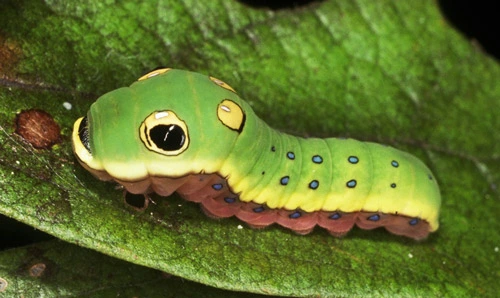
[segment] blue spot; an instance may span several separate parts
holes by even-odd
[[[391,186],[392,188],[396,188],[396,184],[394,183],[392,183]]]
[[[293,152],[289,152],[288,151],[287,156],[290,160],[294,160],[295,158],[295,154]]]
[[[287,185],[289,181],[289,176],[285,176],[280,179],[280,184],[283,185]]]
[[[272,152],[275,152],[276,150],[275,146],[272,146],[271,149]]]
[[[374,214],[374,215],[369,216],[367,219],[371,221],[376,221],[380,220],[380,216],[378,214]]]
[[[348,159],[349,162],[353,164],[357,164],[359,161],[358,157],[354,156],[350,156]]]
[[[429,174],[428,176],[429,180],[433,180],[433,177]]]
[[[396,161],[394,159],[391,163],[392,166],[397,168],[399,165],[400,164]]]
[[[413,226],[419,223],[420,220],[418,218],[414,218],[410,220],[409,223],[409,224]]]
[[[230,204],[235,202],[236,200],[236,198],[229,197],[225,197],[224,200],[226,203],[230,203]]]
[[[297,218],[301,217],[302,214],[300,212],[296,211],[295,212],[290,214],[289,217],[289,218],[293,219],[297,219]]]
[[[341,218],[341,214],[337,212],[333,214],[328,217],[329,219],[336,220],[340,218]]]
[[[217,184],[213,184],[212,187],[214,190],[221,190],[223,187],[223,185],[219,183]]]
[[[319,181],[315,180],[311,181],[309,184],[309,188],[313,189],[317,189],[319,186]]]
[[[313,156],[312,159],[313,163],[320,164],[323,162],[323,158],[321,156],[317,155]]]
[[[351,180],[346,183],[347,187],[352,188],[356,187],[357,183],[356,180],[352,179],[354,180]]]
[[[256,213],[260,213],[264,211],[265,210],[263,206],[258,206],[260,207],[253,208],[253,211]]]

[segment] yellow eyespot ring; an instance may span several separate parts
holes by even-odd
[[[242,132],[245,123],[246,117],[242,109],[238,104],[231,100],[225,99],[218,105],[217,112],[218,119],[226,126],[233,130],[238,132]]]
[[[180,119],[178,117],[173,111],[168,110],[164,111],[156,111],[150,114],[142,123],[139,130],[140,138],[146,147],[147,149],[164,155],[171,156],[178,155],[183,152],[188,148],[190,139],[186,123]]]
[[[140,77],[138,80],[139,81],[145,80],[158,75],[165,73],[170,70],[172,69],[170,68],[163,68],[161,69],[157,69],[146,74]]]
[[[73,150],[78,160],[82,166],[102,180],[110,180],[103,177],[100,172],[105,170],[101,162],[93,157],[93,154],[90,150],[89,139],[89,129],[86,124],[87,118],[85,117],[81,117],[76,120],[74,124],[72,135],[72,144]],[[82,140],[82,130],[86,131],[86,135]]]
[[[236,92],[233,88],[223,81],[214,77],[210,76],[209,79],[217,85],[221,87],[234,93],[236,93]]]
[[[88,144],[87,146],[83,143],[87,141],[88,140],[82,140],[80,133],[82,122],[85,118],[84,117],[80,117],[75,121],[72,134],[73,143],[72,141],[73,149],[73,150],[78,158],[78,159],[87,164],[91,163],[93,159],[93,158],[92,154],[88,148]]]

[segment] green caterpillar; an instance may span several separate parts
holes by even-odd
[[[395,234],[422,239],[438,229],[438,220],[441,198],[436,180],[429,169],[414,156],[387,146],[350,139],[329,138],[325,139],[314,138],[304,139],[275,131],[256,116],[250,106],[237,95],[234,89],[219,79],[187,71],[166,68],[156,70],[142,77],[129,87],[117,89],[102,96],[92,105],[86,117],[79,118],[75,123],[72,137],[74,152],[81,165],[101,180],[114,180],[123,185],[130,193],[143,194],[154,192],[166,197],[176,192],[189,201],[199,202],[206,213],[214,218],[236,216],[253,227],[262,227],[276,223],[302,234],[308,233],[317,225],[327,229],[332,235],[340,236],[348,232],[355,224],[364,229],[383,227]]]

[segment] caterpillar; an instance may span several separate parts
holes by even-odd
[[[308,234],[317,224],[335,236],[343,236],[355,225],[363,229],[383,227],[392,233],[416,239],[423,239],[439,228],[438,218],[441,200],[438,184],[433,174],[420,160],[408,153],[380,144],[340,138],[301,138],[282,133],[272,129],[255,114],[247,102],[241,99],[233,88],[217,78],[192,72],[168,68],[161,68],[144,75],[129,87],[120,88],[103,95],[91,106],[87,115],[75,121],[72,136],[73,150],[80,164],[98,178],[105,181],[113,180],[124,186],[128,192],[136,194],[156,193],[162,196],[168,196],[175,192],[185,199],[199,203],[207,215],[218,218],[235,216],[252,227],[260,228],[276,223],[300,234]]]

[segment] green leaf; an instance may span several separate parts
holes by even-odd
[[[325,1],[298,8],[273,11],[253,8],[234,1],[79,1],[26,1],[5,3],[0,10],[0,212],[64,240],[125,260],[218,288],[273,295],[304,296],[495,296],[499,291],[499,232],[500,138],[499,65],[454,31],[440,15],[435,1]],[[122,192],[109,183],[99,182],[77,164],[72,154],[70,137],[73,121],[85,113],[92,102],[102,93],[132,83],[138,76],[159,65],[209,73],[227,82],[252,104],[258,115],[274,127],[303,136],[341,136],[386,143],[417,155],[432,168],[441,186],[443,201],[440,230],[421,243],[391,235],[383,230],[365,231],[356,229],[340,240],[319,229],[307,236],[299,236],[277,226],[254,231],[236,219],[213,220],[204,216],[197,205],[175,197],[155,198],[146,211],[139,212],[123,204]],[[36,108],[50,112],[62,129],[62,143],[49,150],[34,149],[15,133],[14,120],[17,111]],[[85,255],[89,251],[75,248],[73,253]],[[71,102],[73,109],[65,110],[63,102]],[[57,277],[52,284],[70,283]],[[137,265],[120,265],[134,271]]]
[[[70,244],[54,240],[24,247],[0,252],[0,297],[4,293],[12,297],[56,297],[158,297],[160,292],[162,297],[256,297],[255,295],[239,293],[232,293],[185,280],[164,273],[160,271],[132,264],[86,249]]]

